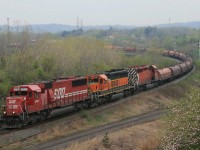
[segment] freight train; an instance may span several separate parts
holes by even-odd
[[[3,113],[1,117],[0,123],[2,127],[7,128],[18,128],[30,124],[44,120],[50,117],[52,111],[58,109],[70,106],[74,106],[74,110],[78,110],[82,108],[86,109],[90,107],[96,106],[106,102],[110,100],[112,96],[119,93],[123,93],[125,97],[130,94],[133,94],[139,90],[145,90],[148,85],[160,85],[166,82],[169,82],[189,72],[193,67],[193,62],[192,58],[185,54],[175,51],[171,51],[165,50],[162,55],[170,57],[181,60],[179,64],[170,67],[159,69],[154,65],[136,66],[130,67],[126,69],[113,69],[100,74],[96,74],[84,76],[75,76],[55,79],[50,81],[44,81],[30,84],[14,86],[9,90],[9,95],[6,99],[5,106],[3,106]]]
[[[122,51],[126,53],[135,53],[136,52],[143,53],[147,51],[146,48],[131,47],[127,47],[123,46],[125,47],[119,46],[106,46],[106,48],[116,50]]]

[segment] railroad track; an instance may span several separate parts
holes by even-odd
[[[64,118],[68,120],[66,121],[65,121],[61,124],[58,126],[62,126],[71,123],[78,114],[79,116],[79,113],[77,111],[76,113],[72,113],[47,120],[41,123],[39,123],[29,126],[22,128],[24,129],[8,130],[1,130],[0,128],[0,148],[2,148],[10,144],[27,139],[34,136],[38,135],[45,132],[50,129],[49,128],[48,123],[51,122],[55,122],[55,125],[59,119],[63,119]],[[134,96],[137,96],[138,94],[131,96],[119,101],[115,101],[111,103],[107,103],[106,105],[103,105],[94,109],[88,109],[89,113],[95,113],[100,112],[120,104],[130,100],[134,98]],[[185,78],[187,75],[186,75],[177,80],[175,80],[171,82],[155,88],[151,88],[143,92],[147,92],[155,90],[159,88],[161,88],[170,84],[172,84],[176,83],[181,80]],[[143,115],[147,117],[147,118],[151,116],[148,116],[148,112]],[[132,118],[136,118],[141,116],[144,114],[139,115]],[[194,68],[188,75],[192,72],[195,70],[195,66]],[[151,112],[149,112],[149,115],[151,115]],[[156,114],[155,114],[156,116],[158,115]],[[159,118],[158,116],[157,120]],[[164,108],[163,109],[164,111]],[[43,127],[40,127],[41,126]]]
[[[5,135],[13,132],[13,130],[11,130],[1,129],[0,132],[1,137],[3,135]]]
[[[70,135],[54,141],[43,144],[36,146],[30,147],[27,149],[41,150],[60,149],[64,148],[70,145],[71,142],[78,141],[95,137],[97,135],[102,135],[107,132],[111,132],[134,125],[140,124],[153,121],[158,119],[163,115],[165,114],[166,110],[167,109],[157,109],[134,117],[130,117],[130,118],[118,121],[105,125],[95,128]]]

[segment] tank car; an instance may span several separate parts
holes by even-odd
[[[175,78],[179,76],[179,74],[180,76],[182,72],[181,71],[181,67],[178,65],[173,66],[168,68],[171,69],[172,73],[172,77]]]
[[[170,80],[172,76],[172,71],[168,68],[162,68],[164,69],[159,69],[155,72],[157,72],[156,77],[156,81],[161,82],[170,81]]]

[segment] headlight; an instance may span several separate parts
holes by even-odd
[[[15,111],[13,111],[13,114],[15,114]]]
[[[6,114],[6,111],[2,112],[5,114]]]

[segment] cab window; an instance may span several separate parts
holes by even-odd
[[[97,77],[93,78],[95,79],[91,79],[90,77],[89,82],[92,83],[98,83],[99,82],[99,78]]]
[[[16,96],[26,96],[27,95],[27,91],[15,91],[14,94]]]
[[[29,91],[29,97],[32,97],[32,91]]]
[[[27,91],[21,91],[21,95],[24,96],[28,95],[27,94]]]
[[[100,84],[103,84],[103,79],[100,79]]]
[[[39,98],[39,93],[35,92],[34,91],[34,96],[35,98]]]
[[[13,96],[15,94],[12,92],[10,92],[10,96]]]

